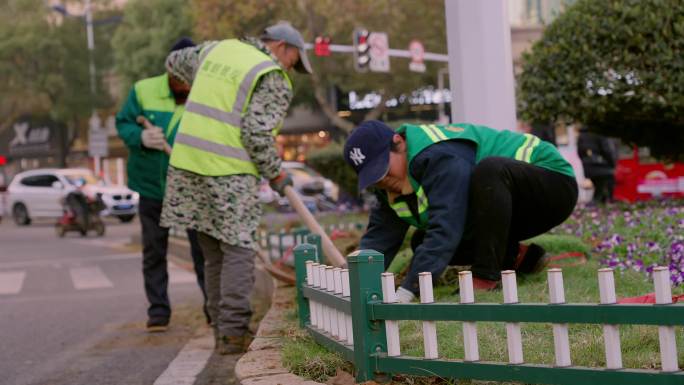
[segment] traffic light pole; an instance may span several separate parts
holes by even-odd
[[[424,57],[424,61],[444,62],[448,62],[449,55],[435,53],[425,52]],[[345,53],[354,53],[354,46],[350,45],[346,45],[330,44],[329,47],[330,52]],[[390,56],[397,57],[409,58],[412,56],[408,50],[392,49],[388,50]],[[315,45],[307,43],[306,45],[306,49],[313,49]]]

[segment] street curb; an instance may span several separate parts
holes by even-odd
[[[247,351],[236,364],[235,369],[236,377],[241,385],[273,384],[286,385],[325,385],[318,382],[307,380],[290,373],[288,369],[284,368],[282,361],[282,345],[283,333],[282,326],[285,322],[285,309],[290,309],[294,307],[294,288],[290,286],[284,286],[276,282],[271,301],[271,307],[260,323],[254,340],[250,345]]]

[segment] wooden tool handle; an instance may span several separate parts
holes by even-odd
[[[305,223],[309,230],[316,234],[320,235],[323,251],[329,262],[338,267],[342,266],[346,264],[346,260],[335,246],[303,202],[295,190],[290,186],[286,186],[284,192],[290,203]]]
[[[150,121],[144,116],[140,115],[136,118],[136,122],[141,125],[142,125],[144,129],[146,129],[154,127]],[[166,142],[164,144],[164,152],[168,155],[170,156],[171,154],[172,149],[170,145]]]

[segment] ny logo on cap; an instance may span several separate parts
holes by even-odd
[[[362,153],[360,149],[361,148],[356,147],[352,149],[349,154],[349,158],[353,161],[355,166],[357,166],[361,165],[366,157]]]

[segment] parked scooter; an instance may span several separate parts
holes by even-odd
[[[88,231],[94,231],[99,236],[103,236],[105,232],[105,225],[99,214],[107,207],[98,194],[93,198],[88,197],[81,190],[76,190],[67,194],[61,201],[63,209],[63,214],[55,225],[56,234],[60,237],[64,237],[65,233],[71,231],[76,231],[80,232],[82,236],[87,236]]]

